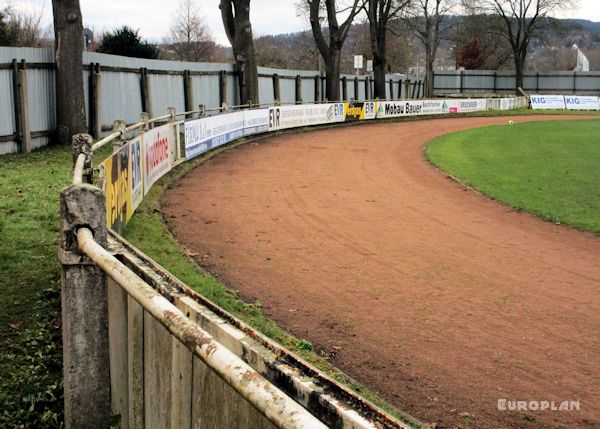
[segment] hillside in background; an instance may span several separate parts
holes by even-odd
[[[595,22],[577,19],[548,19],[536,39],[531,41],[527,69],[531,71],[572,71],[576,64],[576,51],[573,47],[574,43],[583,51],[590,61],[591,70],[600,70],[600,22]],[[513,69],[510,46],[496,33],[490,29],[493,25],[493,18],[488,16],[453,16],[448,19],[448,25],[439,49],[435,65],[436,70],[455,69],[462,50],[467,43],[477,38],[485,59],[484,64],[478,69]],[[255,44],[259,65],[280,68],[319,70],[323,67],[310,30],[296,33],[260,36],[255,39]],[[390,68],[391,73],[424,73],[424,56],[417,40],[400,20],[393,24],[393,33],[389,37],[388,47]],[[364,55],[366,59],[372,58],[367,23],[363,22],[353,25],[344,46],[342,56],[342,72],[353,73],[353,54]],[[227,51],[223,55],[227,57]]]

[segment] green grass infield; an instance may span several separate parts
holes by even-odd
[[[518,210],[530,212],[552,222],[566,224],[576,228],[600,234],[600,194],[598,188],[600,181],[600,120],[582,120],[519,123],[479,128],[454,133],[434,139],[425,149],[427,159],[441,169],[493,199],[507,204]]]

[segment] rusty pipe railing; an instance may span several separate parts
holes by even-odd
[[[327,428],[324,424],[280,390],[247,364],[218,342],[209,334],[185,316],[184,313],[146,283],[94,240],[93,232],[84,227],[77,230],[77,242],[80,250],[143,307],[149,313],[192,352],[223,379],[254,407],[263,414],[276,426],[282,428]]]
[[[72,185],[81,185],[83,182],[83,174],[85,166],[86,155],[83,153],[81,153],[77,156],[73,170],[73,174]]]

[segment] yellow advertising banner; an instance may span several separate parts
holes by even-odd
[[[345,102],[344,105],[345,121],[350,122],[362,120],[368,120],[375,119],[377,111],[378,102],[374,101],[368,101],[366,102]]]
[[[107,226],[120,233],[126,224],[128,219],[128,213],[132,207],[132,203],[130,179],[130,164],[129,162],[130,148],[128,143],[104,162],[104,173],[105,175],[104,188],[106,199]]]

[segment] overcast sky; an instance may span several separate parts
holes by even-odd
[[[85,26],[94,30],[97,34],[125,25],[138,29],[143,37],[152,41],[160,41],[168,34],[177,0],[145,0],[141,1],[127,0],[112,1],[102,0],[80,0]],[[288,33],[308,29],[309,25],[305,20],[297,16],[295,6],[296,0],[251,0],[251,20],[255,36],[271,34]],[[219,0],[195,0],[201,9],[204,21],[209,28],[215,40],[219,43],[229,45],[224,32],[218,7]],[[576,10],[572,10],[561,13],[560,17],[579,18],[600,21],[600,0],[579,0],[580,7]],[[46,23],[51,21],[51,0],[0,0],[0,4],[11,3],[19,8],[44,10]]]

